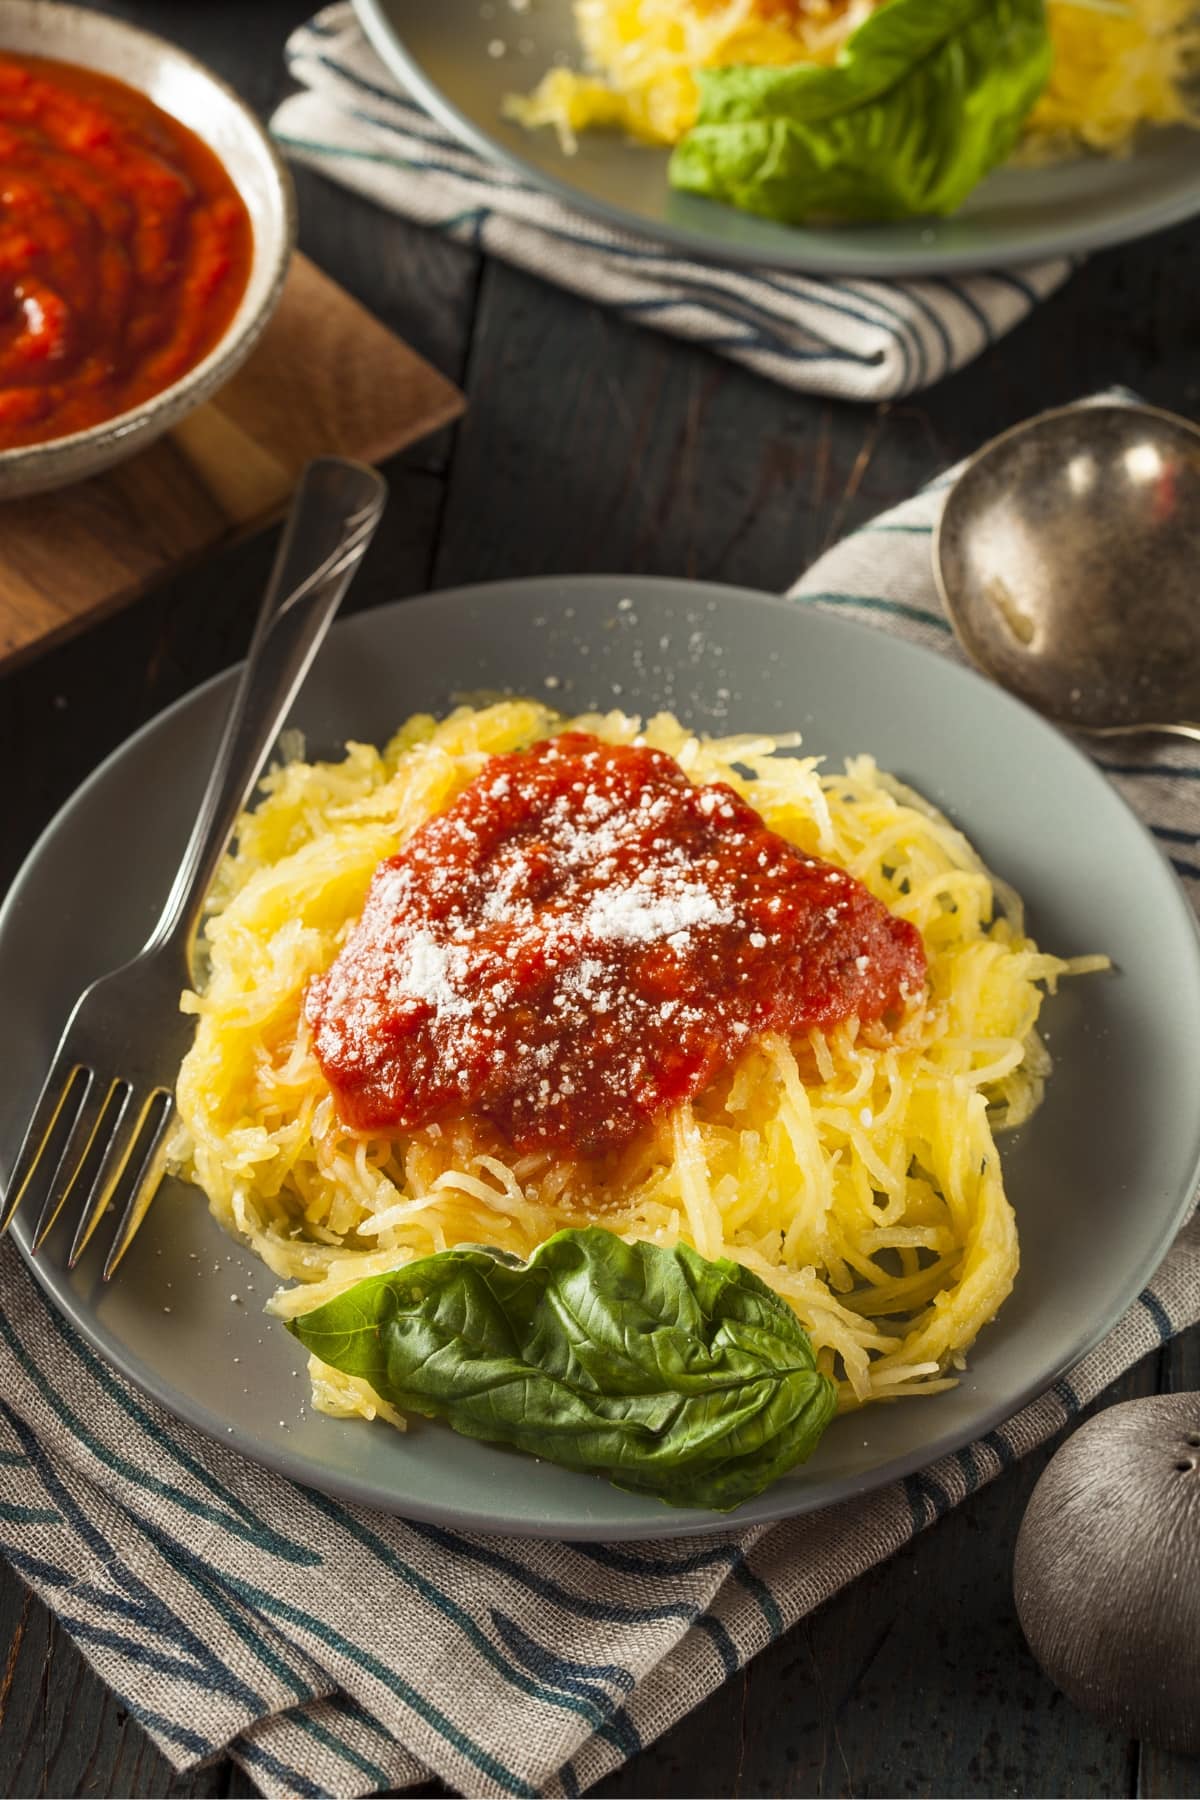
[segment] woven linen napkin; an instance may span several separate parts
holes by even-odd
[[[287,46],[288,69],[304,91],[283,101],[270,129],[287,154],[394,210],[612,308],[629,319],[706,345],[789,387],[870,402],[924,389],[965,364],[1014,326],[1066,279],[1072,264],[1064,257],[1013,270],[898,282],[813,278],[765,268],[726,268],[698,262],[644,238],[606,227],[459,143],[405,94],[368,44],[348,3],[329,6],[293,34]]]
[[[174,1420],[116,1376],[49,1306],[9,1242],[0,1243],[0,1547],[168,1757],[180,1769],[228,1751],[268,1795],[354,1796],[436,1775],[465,1794],[577,1794],[655,1739],[780,1633],[1055,1431],[1140,1358],[1200,1318],[1200,1222],[1194,1218],[1121,1323],[1069,1376],[985,1439],[898,1484],[810,1517],[691,1539],[608,1547],[469,1536],[348,1506],[274,1476]],[[834,608],[956,656],[932,583],[928,542],[948,476],[831,550],[796,585],[796,603]],[[1196,755],[1183,744],[1101,763],[1159,839],[1200,904]]]

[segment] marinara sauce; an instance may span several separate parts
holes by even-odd
[[[375,873],[359,923],[329,972],[309,986],[305,1007],[319,1060],[345,1122],[362,1130],[403,1130],[473,1114],[489,1117],[518,1149],[542,1147],[588,1156],[619,1148],[676,1102],[698,1093],[760,1033],[829,1028],[854,1014],[866,1022],[897,1010],[924,987],[925,959],[920,937],[847,873],[794,849],[726,784],[695,786],[672,757],[648,747],[607,745],[584,733],[566,733],[520,752],[495,757],[449,809],[429,821]]]
[[[220,161],[192,132],[121,81],[68,64],[0,53],[0,451],[84,430],[135,407],[171,384],[216,345],[232,318],[248,280],[253,244],[249,212]]]

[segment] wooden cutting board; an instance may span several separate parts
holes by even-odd
[[[213,398],[129,461],[90,480],[52,493],[0,503],[0,672],[136,598],[155,580],[234,535],[254,529],[282,512],[302,465],[314,455],[336,453],[378,462],[460,415],[465,403],[459,391],[311,263],[297,255],[273,320],[246,364]]]

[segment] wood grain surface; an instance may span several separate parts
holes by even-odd
[[[307,252],[469,394],[466,418],[387,465],[393,497],[350,600],[361,608],[438,585],[512,574],[602,569],[682,573],[780,589],[828,543],[1024,414],[1119,380],[1159,403],[1200,416],[1200,343],[1193,298],[1200,287],[1200,232],[1193,226],[1092,259],[1055,298],[975,365],[928,394],[874,410],[789,395],[701,351],[621,324],[602,311],[381,214],[314,177],[300,177],[301,237]],[[1200,1763],[1127,1741],[1069,1705],[1042,1676],[1023,1642],[1011,1600],[1011,1557],[1022,1510],[1050,1449],[1020,1463],[767,1650],[673,1731],[601,1785],[602,1796],[1078,1795],[1168,1797],[1200,1793]],[[273,544],[271,532],[225,549],[89,631],[0,680],[0,756],[23,777],[7,791],[0,847],[0,886],[8,882],[44,822],[102,756],[167,703],[241,654]],[[249,1795],[254,1789],[227,1763],[179,1779],[96,1680],[64,1634],[8,1571],[0,1571],[0,1795]],[[300,0],[125,0],[108,8],[172,35],[209,61],[264,112],[283,89],[280,52],[287,29],[305,14]],[[1105,1400],[1200,1384],[1200,1341],[1195,1333],[1142,1363]]]
[[[247,362],[213,398],[124,464],[68,488],[0,505],[0,668],[11,666],[125,604],[169,572],[281,513],[304,463],[318,454],[338,454],[379,462],[456,417],[463,405],[457,389],[303,255],[294,258],[277,311]]]

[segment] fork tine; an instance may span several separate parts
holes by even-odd
[[[73,1269],[86,1248],[110,1201],[123,1172],[145,1113],[144,1105],[131,1124],[127,1124],[132,1107],[133,1089],[125,1083],[114,1082],[107,1097],[106,1107],[119,1092],[115,1116],[112,1120],[105,1149],[80,1211],[68,1258],[68,1268]]]
[[[62,1064],[56,1055],[44,1082],[14,1163],[6,1196],[0,1211],[0,1236],[6,1231],[38,1166],[43,1153],[54,1132],[75,1082],[75,1078],[79,1065],[73,1065],[64,1073]]]
[[[109,1280],[135,1237],[153,1200],[163,1173],[162,1142],[175,1110],[174,1094],[165,1089],[157,1089],[149,1098],[139,1120],[137,1134],[140,1138],[155,1102],[160,1102],[160,1111],[138,1164],[137,1175],[104,1265],[103,1280]]]
[[[36,1253],[53,1228],[86,1162],[94,1141],[107,1096],[101,1089],[91,1069],[83,1068],[79,1106],[63,1147],[57,1159],[31,1241],[31,1251]]]

